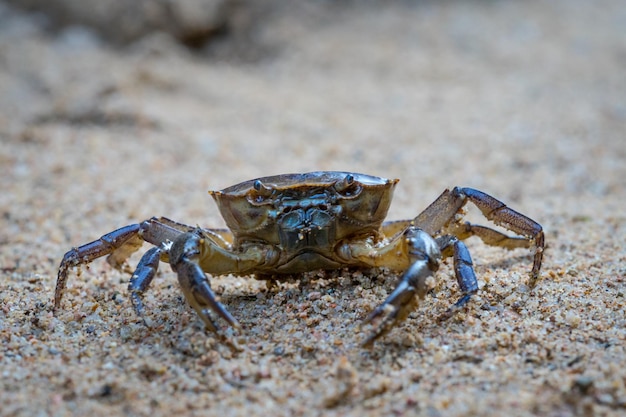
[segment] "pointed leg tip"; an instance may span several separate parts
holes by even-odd
[[[366,316],[361,323],[361,327],[363,325],[366,325],[372,323],[373,320],[381,314],[381,311],[379,307],[378,307],[375,309]]]
[[[532,272],[529,279],[528,284],[528,286],[531,290],[535,288],[537,284],[540,279],[540,273],[538,272]]]
[[[376,329],[376,330],[370,333],[361,343],[361,347],[368,349],[370,349],[374,346],[374,342],[378,340],[380,338],[385,334],[388,332],[384,329]]]
[[[242,330],[242,326],[241,325],[235,318],[231,316],[231,319],[225,319],[230,327],[234,329],[233,330],[237,331],[241,331]]]
[[[373,347],[374,339],[375,339],[374,337],[370,335],[361,343],[361,347],[365,349],[370,349]]]
[[[458,310],[453,307],[452,307],[450,308],[449,308],[436,319],[437,323],[442,323],[448,320],[453,317]]]

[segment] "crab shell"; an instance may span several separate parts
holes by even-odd
[[[362,235],[376,235],[387,214],[398,179],[391,180],[363,174],[331,171],[276,175],[243,182],[221,190],[211,192],[225,221],[235,238],[235,244],[250,241],[261,241],[295,249],[299,246],[331,247],[342,239]]]

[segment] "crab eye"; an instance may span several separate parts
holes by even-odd
[[[257,179],[253,182],[251,190],[247,194],[247,199],[251,204],[256,205],[261,205],[271,203],[271,197],[274,191],[272,187],[265,185],[262,181]]]
[[[334,185],[335,190],[340,194],[344,196],[354,196],[360,193],[361,189],[359,183],[355,181],[353,174],[348,174],[341,180],[337,181]]]
[[[338,180],[334,185],[335,190],[339,192],[343,192],[351,186],[352,186],[354,182],[354,178],[352,174],[347,174],[342,180]]]
[[[258,193],[257,194],[263,197],[267,197],[271,195],[272,193],[272,188],[267,186],[258,179],[254,181],[253,186],[254,190]]]

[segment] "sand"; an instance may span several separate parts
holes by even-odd
[[[2,7],[0,43],[0,416],[164,416],[181,415],[257,416],[375,415],[472,416],[617,416],[626,414],[626,211],[626,10],[620,1],[397,2],[392,4],[312,2],[274,10],[257,30],[250,54],[209,57],[185,49],[163,34],[122,47],[112,46],[83,28],[44,31],[36,18]],[[242,349],[234,352],[206,329],[185,301],[174,273],[165,263],[144,298],[149,329],[134,314],[127,291],[129,276],[100,260],[70,277],[60,313],[51,313],[58,264],[66,251],[124,225],[158,215],[211,228],[225,225],[207,191],[259,176],[314,170],[344,170],[400,179],[389,219],[413,218],[448,186],[470,186],[487,192],[544,225],[547,245],[540,282],[532,291],[527,285],[532,258],[528,250],[507,251],[468,239],[481,289],[468,306],[448,321],[437,320],[460,295],[449,261],[440,268],[435,289],[407,320],[368,350],[359,345],[367,333],[359,324],[393,289],[398,275],[387,271],[313,273],[267,292],[264,283],[248,277],[211,277],[212,286],[243,327],[240,333],[222,328]],[[486,222],[470,209],[471,220]]]

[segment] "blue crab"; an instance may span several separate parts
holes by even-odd
[[[209,329],[217,333],[218,327],[212,316],[216,315],[235,328],[239,323],[217,299],[212,290],[207,275],[254,275],[258,278],[279,281],[287,275],[321,269],[385,267],[402,273],[395,290],[365,318],[365,323],[372,323],[374,330],[363,342],[369,345],[407,317],[432,286],[432,278],[443,258],[452,257],[455,275],[462,294],[450,309],[458,309],[467,303],[478,288],[470,254],[463,240],[475,235],[488,244],[508,249],[529,248],[535,252],[529,286],[534,286],[539,276],[544,248],[543,229],[538,223],[508,207],[497,199],[472,188],[448,188],[429,206],[412,220],[385,221],[397,181],[358,173],[323,171],[317,172],[277,175],[246,181],[219,191],[210,191],[229,229],[210,229],[186,225],[161,217],[126,226],[104,235],[97,240],[72,249],[65,254],[59,268],[54,300],[54,311],[60,308],[70,269],[90,262],[105,255],[112,266],[120,269],[129,256],[146,242],[155,245],[142,256],[129,284],[131,300],[138,315],[143,318],[142,295],[153,279],[160,262],[168,262],[176,273],[186,299]],[[488,219],[517,235],[509,236],[493,229],[463,221],[463,207],[471,201]]]

